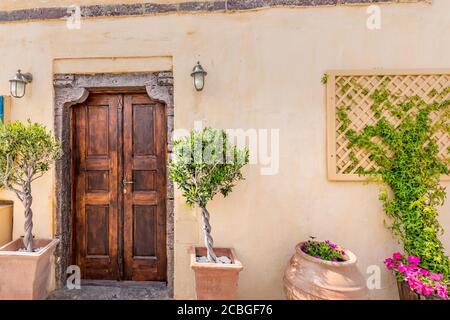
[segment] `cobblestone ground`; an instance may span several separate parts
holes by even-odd
[[[116,282],[118,283],[97,284],[89,283],[81,285],[81,289],[76,289],[70,290],[66,288],[56,290],[49,294],[48,300],[165,300],[169,299],[166,284],[161,282],[141,282],[137,283],[129,282]]]

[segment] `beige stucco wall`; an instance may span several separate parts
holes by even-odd
[[[13,207],[11,204],[7,204],[3,203],[0,200],[0,247],[7,243],[11,241],[12,234],[13,214]]]
[[[360,183],[328,182],[326,175],[326,136],[325,89],[319,82],[326,69],[411,68],[444,68],[450,65],[448,34],[450,30],[450,1],[435,0],[432,6],[415,4],[382,5],[382,30],[372,32],[366,28],[367,15],[364,7],[353,7],[294,9],[284,8],[232,14],[167,15],[146,17],[91,19],[84,21],[80,30],[67,30],[64,21],[0,24],[0,94],[8,94],[8,82],[17,68],[34,73],[34,80],[26,97],[13,102],[11,119],[32,119],[53,128],[53,98],[52,73],[56,70],[70,70],[74,72],[118,71],[125,65],[134,71],[151,71],[172,66],[175,80],[175,128],[191,128],[195,120],[204,120],[207,125],[225,128],[280,129],[280,170],[276,176],[262,176],[257,165],[249,165],[245,171],[246,181],[239,183],[228,199],[217,198],[211,204],[213,233],[217,246],[234,246],[245,267],[240,279],[239,298],[283,298],[281,277],[295,244],[311,235],[333,240],[354,251],[359,256],[359,265],[364,272],[368,265],[378,264],[382,269],[382,289],[371,291],[372,298],[396,298],[394,279],[383,270],[381,261],[398,246],[383,225],[384,214],[377,198],[377,187]],[[201,242],[198,211],[189,209],[177,192],[175,212],[175,298],[194,298],[193,274],[189,267],[187,246]],[[35,232],[37,237],[51,237],[54,231],[54,177],[52,172],[34,183]],[[194,90],[189,73],[198,59],[208,71],[205,91],[199,93]],[[443,238],[446,248],[450,250],[450,202],[441,208],[442,224],[449,230]],[[14,237],[22,235],[22,207],[15,205]],[[119,57],[118,65],[106,59],[96,63],[100,57]],[[0,198],[14,198],[8,194],[0,192]]]

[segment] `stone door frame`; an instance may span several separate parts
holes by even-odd
[[[166,108],[167,126],[168,160],[171,158],[174,123],[173,74],[170,70],[161,72],[116,74],[109,73],[95,74],[54,74],[55,101],[54,110],[54,124],[55,136],[61,143],[64,153],[63,157],[56,162],[55,190],[56,206],[56,213],[55,217],[56,231],[55,237],[61,241],[55,252],[56,260],[56,282],[57,288],[65,287],[67,275],[66,271],[71,262],[72,226],[71,197],[71,147],[70,134],[71,130],[70,115],[70,108],[74,105],[85,102],[91,91],[106,90],[131,90],[139,88],[144,89],[150,98],[164,104]],[[173,298],[174,268],[174,206],[173,185],[168,178],[167,183],[167,281],[169,296]]]

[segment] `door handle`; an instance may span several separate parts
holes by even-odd
[[[123,193],[126,194],[127,194],[127,190],[126,186],[129,184],[131,185],[135,183],[132,181],[128,181],[125,179],[122,181],[123,185]]]

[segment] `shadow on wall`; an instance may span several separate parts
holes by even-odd
[[[5,200],[0,200],[0,247],[11,241],[12,241],[12,236],[13,216],[13,201]]]

